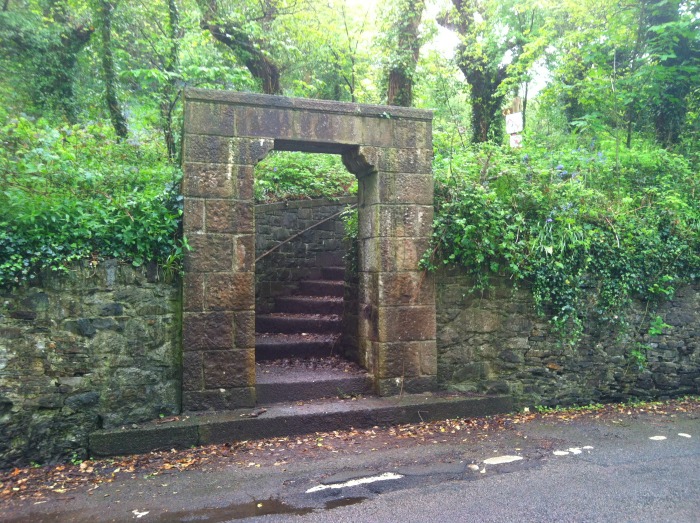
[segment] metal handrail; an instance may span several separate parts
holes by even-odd
[[[300,236],[306,232],[317,227],[347,211],[348,207],[342,210],[314,224],[286,239],[262,254],[254,260],[256,264],[259,261],[276,250],[283,245],[287,243]],[[357,207],[357,204],[353,204],[349,206],[350,209]]]

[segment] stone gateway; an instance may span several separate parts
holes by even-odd
[[[433,217],[432,138],[432,112],[420,110],[206,90],[188,90],[186,96],[183,168],[184,230],[193,249],[185,259],[183,331],[183,409],[188,410],[222,410],[255,405],[255,217],[253,197],[254,166],[272,150],[341,154],[347,169],[358,177],[359,241],[359,285],[358,338],[359,361],[373,375],[375,391],[380,395],[433,390],[437,385],[437,364],[434,279],[418,270],[418,264],[430,241]]]

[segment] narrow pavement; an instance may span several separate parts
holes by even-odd
[[[50,490],[41,497],[1,500],[0,520],[10,522],[96,522],[261,521],[344,522],[561,521],[700,522],[700,404],[696,401],[660,409],[619,407],[593,411],[495,417],[471,426],[466,419],[427,426],[371,430],[352,435],[317,435],[291,452],[278,442],[248,446],[232,459],[212,460],[185,470],[164,466],[149,471],[137,469],[128,474],[115,473],[112,481],[85,485],[76,490]],[[334,436],[342,445],[329,443]]]

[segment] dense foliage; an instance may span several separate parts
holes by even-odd
[[[273,152],[257,166],[254,184],[254,194],[256,202],[264,203],[290,199],[325,198],[334,198],[345,195],[357,193],[357,181],[354,175],[347,171],[338,155],[307,154],[296,152]]]
[[[0,200],[0,285],[30,279],[42,266],[59,270],[72,260],[117,257],[138,265],[152,260],[178,271],[186,241],[180,234],[179,165],[183,90],[190,86],[260,92],[367,103],[392,103],[433,109],[436,188],[436,229],[433,247],[423,260],[426,268],[452,264],[465,267],[482,289],[495,273],[532,286],[539,309],[574,341],[583,326],[584,310],[592,308],[609,321],[622,321],[621,310],[634,296],[652,301],[671,295],[681,281],[696,279],[700,270],[697,191],[700,156],[700,6],[696,0],[631,0],[623,3],[592,0],[390,0],[371,7],[359,0],[156,0],[147,3],[116,0],[5,0],[0,7]],[[336,156],[273,153],[256,168],[255,197],[258,202],[353,194],[357,185]],[[502,110],[519,94],[525,123],[523,150],[504,149]]]
[[[622,311],[633,297],[651,301],[672,296],[678,284],[700,277],[700,182],[686,158],[654,147],[626,150],[617,158],[610,154],[611,147],[573,139],[555,149],[534,145],[518,150],[487,144],[470,148],[450,157],[436,156],[436,214],[433,249],[422,262],[429,269],[446,263],[465,266],[480,289],[488,287],[490,275],[506,275],[516,282],[529,281],[539,312],[550,314],[553,324],[573,343],[581,331],[587,314],[593,309],[603,321],[623,322]]]
[[[38,268],[63,269],[72,260],[112,257],[130,261],[136,266],[151,261],[176,270],[184,245],[180,234],[181,198],[179,194],[179,169],[169,163],[156,143],[146,141],[142,143],[117,141],[111,128],[103,124],[51,126],[47,121],[19,117],[6,121],[0,128],[0,206],[3,210],[0,220],[0,284],[10,284],[35,276]]]

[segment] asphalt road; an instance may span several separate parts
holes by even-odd
[[[397,448],[372,450],[370,441],[355,450],[287,464],[285,470],[271,465],[253,469],[227,465],[204,471],[187,471],[157,476],[145,475],[105,484],[91,492],[83,491],[37,504],[26,502],[0,508],[1,521],[54,522],[83,522],[132,521],[153,522],[199,521],[402,522],[545,522],[549,521],[670,522],[700,522],[700,421],[697,414],[645,415],[615,419],[537,420],[493,435],[479,443],[427,443]],[[513,455],[523,459],[501,464],[488,464],[486,459]]]

